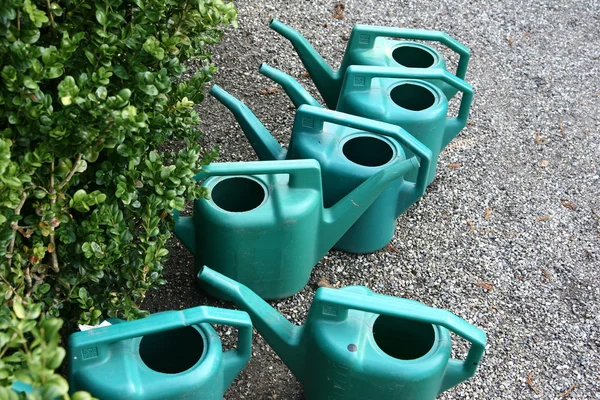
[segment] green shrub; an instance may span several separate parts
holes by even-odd
[[[35,343],[36,331],[60,316],[70,327],[74,322],[95,324],[107,317],[136,318],[144,314],[138,307],[148,289],[163,282],[161,277],[172,220],[169,211],[184,208],[184,202],[206,195],[193,180],[195,173],[215,156],[214,151],[204,152],[197,143],[199,117],[193,107],[204,98],[204,87],[215,71],[206,46],[219,42],[224,24],[236,25],[236,11],[232,3],[216,0],[1,0],[0,7],[0,293],[5,305],[0,308],[0,324],[10,332],[23,323],[29,328],[18,343],[0,334],[0,387],[15,379],[16,365],[26,365],[27,344]],[[35,311],[24,320],[16,312],[15,305],[22,302]],[[182,149],[176,153],[162,151],[166,142],[183,142]],[[197,67],[192,76],[182,79],[190,62]],[[40,383],[39,376],[22,376],[27,382]],[[60,348],[54,337],[47,338],[50,348]],[[54,369],[56,363],[39,368]]]

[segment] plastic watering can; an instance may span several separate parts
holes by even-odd
[[[428,307],[416,301],[377,294],[362,286],[351,286],[340,289],[318,288],[304,326],[294,325],[248,288],[204,266],[198,276],[201,285],[232,301],[241,309],[248,313],[258,331],[303,385],[306,399],[383,400],[399,399],[424,400],[433,399],[442,392],[473,376],[485,351],[486,337],[485,332],[447,311]],[[472,343],[465,361],[451,358],[451,332]]]
[[[169,311],[155,314],[143,319],[121,323],[72,334],[69,340],[69,377],[70,391],[85,390],[102,400],[133,399],[222,399],[223,394],[251,357],[252,329],[250,318],[245,312],[203,306],[180,311]],[[210,324],[219,324],[239,327],[237,348],[224,352],[218,335]]]
[[[319,261],[391,183],[419,165],[415,157],[407,160],[397,157],[390,165],[367,179],[328,208],[324,208],[320,165],[316,160],[266,161],[210,164],[207,169],[196,176],[197,180],[210,176],[201,184],[210,191],[211,200],[200,199],[194,202],[194,214],[190,217],[180,217],[176,214],[174,232],[194,255],[197,269],[208,263],[222,273],[248,286],[264,299],[276,299],[288,297],[300,291],[308,282],[312,269]]]
[[[385,38],[407,39],[440,42],[460,55],[456,76],[461,79],[465,79],[470,53],[466,47],[443,32],[437,31],[362,25],[355,25],[352,30],[343,59],[339,69],[333,70],[302,35],[297,31],[275,19],[270,21],[269,26],[286,38],[292,43],[315,85],[329,108],[336,109],[346,69],[352,65],[416,68],[426,68],[432,70],[446,71],[446,64],[441,54],[431,47],[420,43],[406,41],[390,40]],[[456,88],[435,79],[431,81],[442,90],[445,96],[449,99],[457,93]]]
[[[427,185],[428,172],[432,161],[431,151],[400,127],[372,120],[317,107],[304,105],[298,108],[287,153],[250,110],[240,101],[215,85],[210,93],[232,111],[260,159],[316,159],[321,167],[323,185],[324,203],[326,207],[332,206],[369,178],[399,161],[407,159],[403,147],[410,149],[411,153],[419,158],[421,168],[408,171],[406,175],[416,175],[416,184],[401,178],[391,185],[341,238],[335,243],[334,248],[354,253],[368,253],[382,248],[393,238],[396,218],[422,196]],[[217,267],[216,263],[206,264]]]
[[[421,142],[432,152],[432,163],[427,181],[431,183],[435,177],[439,154],[466,125],[473,97],[471,85],[443,70],[354,66],[350,66],[346,71],[337,108],[338,111],[399,125]],[[318,102],[292,77],[263,63],[259,71],[282,86],[294,104],[298,107],[304,104],[319,106]],[[448,101],[440,89],[430,82],[434,79],[446,83],[463,93],[457,117],[447,117]],[[407,180],[416,181],[416,172],[405,176]],[[408,158],[414,154],[410,148],[403,146]]]

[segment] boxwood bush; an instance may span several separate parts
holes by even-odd
[[[192,177],[215,156],[214,150],[204,151],[197,143],[199,117],[193,107],[204,98],[204,88],[215,72],[207,47],[221,40],[223,26],[236,24],[236,11],[232,3],[221,0],[1,0],[0,7],[0,294],[0,386],[8,387],[15,379],[34,385],[33,397],[50,398],[64,395],[68,389],[64,379],[53,373],[65,356],[58,340],[63,319],[68,330],[77,322],[94,324],[108,317],[136,318],[145,314],[138,308],[148,289],[162,283],[163,264],[168,252],[165,246],[172,227],[171,210],[184,208],[184,201],[205,196]],[[181,143],[177,152],[164,151],[166,143]]]

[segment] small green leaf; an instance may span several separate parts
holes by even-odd
[[[24,319],[26,316],[25,310],[21,301],[20,298],[16,298],[13,302],[13,310],[18,319]]]
[[[38,287],[38,289],[41,293],[45,294],[49,292],[51,287],[49,283],[44,283]]]
[[[23,81],[24,86],[29,89],[34,90],[39,90],[39,86],[38,85],[32,78],[28,76],[24,76]]]
[[[126,70],[122,65],[118,65],[113,68],[113,72],[114,72],[116,76],[124,80],[128,80],[129,79],[129,75]]]
[[[103,9],[99,8],[97,8],[95,15],[96,16],[96,20],[103,26],[107,24],[107,18],[106,13]]]

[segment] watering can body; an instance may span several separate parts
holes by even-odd
[[[283,158],[290,160],[310,159],[317,160],[320,165],[323,183],[323,200],[326,207],[331,207],[372,176],[407,159],[402,145],[411,150],[411,157],[419,157],[420,167],[407,172],[405,176],[416,175],[415,182],[409,182],[400,177],[384,191],[344,235],[335,243],[334,248],[354,253],[368,253],[383,248],[393,237],[396,218],[423,195],[432,160],[431,151],[400,127],[308,105],[301,105],[297,111],[292,136],[286,153],[254,116],[241,102],[214,85],[211,93],[232,110],[261,160]],[[363,205],[355,203],[356,208]]]
[[[270,27],[291,41],[315,84],[329,108],[335,109],[340,95],[342,84],[347,68],[353,65],[375,66],[401,68],[420,68],[433,70],[446,71],[446,63],[442,55],[433,48],[424,44],[402,40],[391,40],[386,38],[420,40],[438,42],[448,47],[460,56],[456,74],[460,79],[464,79],[470,57],[470,53],[468,49],[445,33],[436,31],[364,25],[354,25],[339,70],[332,70],[323,59],[300,33],[277,20],[271,20]],[[430,82],[440,88],[444,95],[449,99],[457,93],[457,89],[443,81],[432,79]]]
[[[204,265],[212,265],[220,272],[250,287],[264,299],[276,299],[290,296],[301,290],[308,281],[313,267],[390,183],[418,165],[416,159],[411,159],[366,180],[325,209],[323,205],[323,198],[320,165],[314,160],[300,160],[210,164],[208,172],[199,174],[198,179],[211,174],[202,184],[211,194],[211,200],[197,200],[194,204],[194,214],[190,217],[176,217],[175,233],[194,254],[197,270]]]
[[[340,289],[321,288],[317,290],[304,326],[295,326],[245,287],[205,267],[198,276],[202,286],[219,291],[252,317],[254,326],[304,386],[304,394],[307,399],[384,400],[399,399],[432,400],[442,392],[473,376],[485,349],[486,337],[484,332],[445,310],[431,308],[415,301],[376,294],[362,286],[353,286]],[[465,361],[451,358],[451,331],[472,342]]]
[[[337,104],[337,111],[385,122],[402,127],[430,150],[432,154],[432,162],[427,179],[428,185],[435,177],[439,155],[444,148],[466,125],[474,92],[469,84],[445,71],[425,69],[392,68],[359,66],[351,66],[347,68],[342,85],[340,98]],[[288,75],[263,63],[259,71],[281,85],[297,107],[306,104],[318,106],[318,102],[296,81]],[[430,82],[434,80],[443,82],[463,93],[457,117],[448,117],[448,100],[439,88]],[[413,182],[417,180],[417,172],[413,171],[404,178]],[[415,155],[411,148],[403,144],[407,158]]]
[[[69,381],[71,393],[84,389],[102,400],[121,399],[222,399],[223,394],[248,361],[251,354],[252,326],[247,313],[210,307],[198,307],[185,310],[161,312],[140,320],[125,322],[72,334],[69,340]],[[221,342],[211,323],[238,326],[238,345],[236,349],[223,352]]]
[[[320,127],[315,114],[305,114],[302,108],[297,114],[287,154],[287,159],[315,159],[321,164],[325,207],[334,204],[374,174],[386,168],[391,164],[407,158],[401,143],[410,142],[421,154],[421,168],[410,171],[387,189],[380,196],[358,220],[337,242],[333,248],[354,253],[369,253],[383,248],[393,237],[397,217],[412,205],[424,192],[426,172],[432,157],[425,147],[403,131],[394,128],[380,134],[370,132],[325,121]],[[423,177],[419,185],[406,181],[404,177],[417,176],[420,171]],[[377,126],[372,120],[370,130]],[[318,124],[316,129],[311,124]]]

